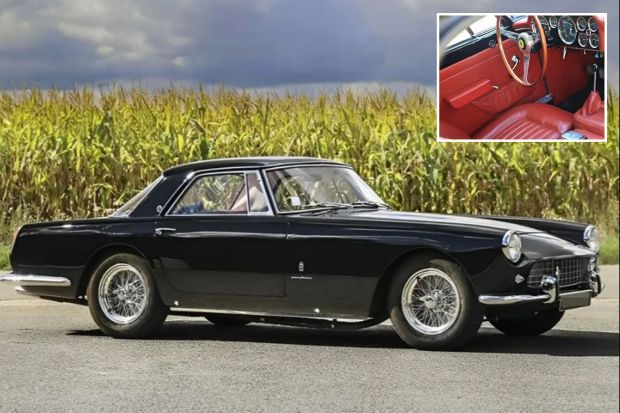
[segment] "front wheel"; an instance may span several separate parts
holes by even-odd
[[[479,329],[483,316],[483,309],[476,298],[466,274],[457,264],[442,258],[428,258],[420,257],[404,263],[396,272],[388,297],[388,309],[393,326],[398,335],[410,346],[422,349],[449,349],[463,346],[473,338]]]
[[[148,263],[143,259],[131,254],[115,254],[103,260],[98,266],[88,284],[87,293],[89,308],[92,318],[104,334],[119,338],[142,338],[153,334],[161,327],[167,315],[167,309],[161,301]]]
[[[489,318],[489,322],[497,329],[505,334],[512,336],[534,336],[542,334],[550,330],[557,325],[565,313],[554,308],[554,310],[546,310],[523,316],[511,318]]]

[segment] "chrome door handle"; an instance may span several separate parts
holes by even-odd
[[[161,235],[166,232],[175,232],[176,230],[176,228],[162,227],[160,228],[156,228],[155,230],[155,234],[157,235]]]

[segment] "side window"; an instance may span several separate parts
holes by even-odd
[[[220,214],[224,213],[235,214],[247,214],[249,209],[251,213],[264,213],[269,212],[268,202],[264,193],[258,177],[254,171],[246,174],[241,173],[229,174],[206,175],[195,180],[173,208],[171,213],[177,215],[206,214]]]
[[[199,178],[193,182],[191,187],[187,190],[172,210],[172,214],[197,214],[220,213],[230,213],[247,214],[245,183],[244,174],[222,174],[220,175],[207,175]]]
[[[469,26],[464,30],[459,33],[449,42],[447,46],[449,47],[461,42],[465,41],[482,34],[490,31],[494,29],[496,24],[496,17],[492,15],[483,16]]]

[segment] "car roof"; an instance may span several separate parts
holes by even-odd
[[[163,174],[167,176],[181,173],[219,168],[262,168],[283,166],[303,164],[314,164],[318,163],[325,164],[330,164],[344,166],[349,166],[336,161],[309,157],[277,156],[279,157],[254,157],[232,158],[225,158],[197,161],[176,166],[165,170]]]

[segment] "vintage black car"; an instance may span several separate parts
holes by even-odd
[[[324,328],[360,328],[378,324],[389,318],[399,336],[409,345],[419,348],[452,348],[464,345],[474,336],[485,318],[505,334],[530,335],[543,334],[559,322],[566,309],[587,306],[602,288],[597,266],[598,231],[591,225],[555,220],[488,216],[482,217],[395,212],[346,164],[313,158],[268,157],[200,161],[171,168],[108,218],[29,224],[17,230],[11,253],[12,272],[1,280],[16,283],[18,292],[43,298],[87,305],[101,331],[114,337],[133,338],[151,336],[161,327],[168,314],[199,315],[221,326],[240,326],[251,322],[272,323]]]

